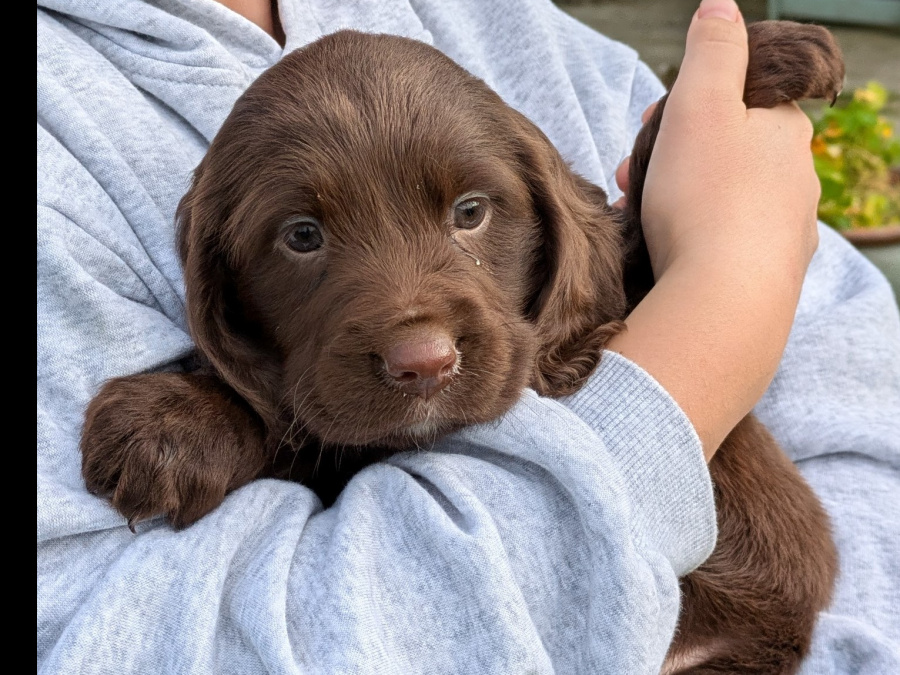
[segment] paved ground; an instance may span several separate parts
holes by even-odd
[[[673,77],[683,56],[684,40],[690,18],[697,6],[697,0],[593,0],[592,4],[571,4],[559,2],[560,6],[575,17],[599,31],[636,48],[645,62],[652,67],[665,82]],[[900,31],[847,26],[830,26],[842,46],[847,64],[847,89],[858,87],[873,79],[880,81],[891,91],[900,94]],[[738,0],[747,21],[766,19],[766,0]],[[895,100],[890,115],[896,119],[900,118],[900,102]]]

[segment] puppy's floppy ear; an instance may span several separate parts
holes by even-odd
[[[539,220],[543,245],[533,272],[536,290],[529,313],[537,328],[540,342],[532,385],[543,395],[560,396],[577,390],[598,364],[605,342],[622,329],[626,306],[622,275],[623,257],[620,215],[608,205],[605,191],[572,172],[546,136],[533,124],[518,113],[514,113],[517,149],[523,175],[529,186],[534,209]]]
[[[188,325],[198,351],[207,359],[221,379],[247,401],[269,429],[274,427],[277,419],[280,373],[276,360],[263,344],[262,340],[245,318],[237,292],[233,248],[228,236],[235,217],[234,190],[227,178],[231,172],[208,168],[211,152],[196,170],[191,188],[180,201],[177,211],[178,243],[186,285]],[[206,174],[218,176],[216,181],[205,179]]]

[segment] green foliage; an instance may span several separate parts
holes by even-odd
[[[869,82],[866,87],[858,89],[847,99],[840,101],[836,107],[826,108],[814,121],[814,134],[812,145],[815,168],[822,186],[822,194],[818,211],[819,219],[837,229],[868,228],[900,223],[900,141],[895,137],[892,124],[881,113],[888,99],[887,91],[878,82]]]

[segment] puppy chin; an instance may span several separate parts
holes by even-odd
[[[445,429],[445,424],[432,420],[427,420],[410,425],[402,431],[413,440],[434,438]]]
[[[453,396],[448,392],[441,392],[427,402],[412,396],[404,397],[398,404],[382,410],[377,417],[363,410],[348,412],[346,404],[338,400],[331,413],[326,402],[314,422],[307,422],[304,427],[326,445],[336,445],[390,449],[398,451],[428,447],[441,438],[468,425],[481,423],[495,419],[510,409],[517,399],[517,394],[527,383],[516,377],[511,381],[501,375],[496,375],[492,387],[481,387],[478,410],[467,409],[465,403],[470,395]],[[398,392],[387,390],[381,396],[399,396]],[[466,410],[464,418],[452,411]],[[379,419],[379,424],[373,424],[373,419]]]
[[[379,425],[372,425],[368,418],[364,422],[351,418],[336,419],[320,424],[309,424],[305,425],[308,430],[318,437],[322,444],[390,449],[399,451],[425,447],[432,444],[442,437],[463,427],[465,423],[444,417],[439,410],[441,406],[424,402],[411,404],[418,409],[406,411],[398,416],[398,421],[393,422],[389,419],[383,419]]]
[[[376,444],[382,447],[397,450],[424,449],[429,447],[441,438],[463,427],[463,423],[453,423],[445,421],[436,421],[432,420],[411,425],[378,440]]]

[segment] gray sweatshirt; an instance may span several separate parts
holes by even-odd
[[[700,564],[715,544],[715,519],[711,485],[696,434],[684,414],[661,386],[632,362],[609,352],[583,391],[561,402],[527,393],[503,419],[454,434],[427,452],[399,455],[359,473],[329,510],[302,485],[267,479],[240,488],[210,515],[180,533],[159,519],[141,524],[135,536],[106,502],[85,492],[77,443],[85,405],[107,377],[175,367],[192,349],[184,318],[184,290],[173,242],[173,212],[193,170],[236,98],[260,72],[291,50],[342,27],[404,35],[433,44],[485,81],[542,128],[576,170],[615,196],[614,167],[629,151],[643,110],[663,89],[633,51],[587,29],[542,0],[519,3],[502,0],[280,0],[287,45],[283,50],[261,30],[212,0],[50,0],[38,2],[37,70],[37,336],[37,666],[46,673],[657,673],[675,628],[679,602],[677,578]],[[837,235],[823,229],[782,367],[758,411],[816,489],[832,516],[842,565],[835,603],[821,618],[805,673],[900,673],[900,320],[887,282]]]

